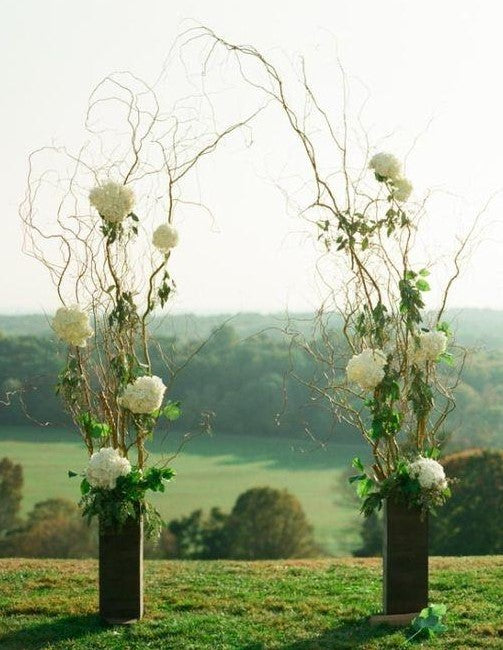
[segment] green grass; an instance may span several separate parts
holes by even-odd
[[[347,492],[341,491],[341,476],[348,468],[351,457],[362,451],[359,447],[339,444],[323,448],[299,441],[262,438],[243,438],[216,434],[211,437],[197,438],[191,441],[173,463],[178,475],[165,494],[153,499],[166,520],[186,514],[197,508],[208,510],[214,505],[229,510],[239,494],[250,487],[267,486],[286,488],[299,498],[310,522],[313,524],[317,541],[332,555],[349,555],[359,544],[358,528],[360,519],[355,506],[347,497]],[[85,451],[73,432],[29,427],[1,427],[0,432],[0,457],[7,456],[23,465],[25,481],[23,508],[25,513],[38,501],[51,497],[64,497],[74,500],[78,499],[78,482],[67,478],[68,468],[80,472],[86,464]],[[160,456],[152,453],[151,461],[156,462]]]
[[[0,649],[15,650],[137,650],[141,649],[184,650],[210,649],[215,650],[294,650],[345,649],[380,650],[402,647],[410,631],[392,629],[385,626],[370,627],[367,616],[380,611],[380,563],[376,560],[338,559],[316,561],[236,562],[196,562],[150,561],[146,563],[146,616],[140,624],[127,628],[102,626],[97,616],[97,566],[94,561],[52,560],[0,560]],[[430,601],[448,605],[447,632],[434,640],[417,643],[415,647],[466,650],[503,647],[503,560],[502,556],[482,558],[434,558],[431,563]]]

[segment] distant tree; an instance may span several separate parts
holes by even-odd
[[[226,534],[225,526],[228,516],[215,506],[211,509],[209,517],[205,518],[201,509],[194,511],[189,515],[170,522],[167,527],[167,533],[172,534],[170,539],[165,532],[162,542],[165,546],[166,556],[173,556],[184,559],[216,559],[226,557],[227,553]]]
[[[21,464],[16,464],[8,458],[3,458],[0,462],[0,537],[10,530],[16,527],[19,523],[19,514],[22,497],[23,481],[23,473]]]
[[[67,499],[50,499],[36,504],[33,509],[28,515],[26,525],[13,534],[6,538],[2,551],[2,555],[24,557],[71,558],[86,557],[96,554],[96,541],[94,532],[82,518],[77,505]]]
[[[315,555],[317,551],[314,541],[312,528],[308,522],[298,499],[287,491],[264,487],[250,489],[239,496],[226,523],[228,551],[228,557],[238,559],[265,559],[307,557]]]
[[[176,538],[174,534],[166,527],[162,531],[160,537],[158,545],[159,557],[170,558],[177,558],[177,547]]]
[[[365,517],[362,522],[361,528],[362,546],[354,551],[353,550],[353,555],[357,557],[374,557],[382,555],[383,531],[383,527],[382,516],[374,512],[369,517]]]
[[[452,497],[442,509],[438,511],[438,516],[430,519],[431,536],[430,547],[432,554],[441,555],[468,555],[499,554],[503,553],[503,452],[477,449],[471,449],[447,457],[443,460],[447,476],[459,480],[452,487]]]

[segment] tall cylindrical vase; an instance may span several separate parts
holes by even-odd
[[[102,619],[111,624],[127,624],[140,620],[143,615],[143,522],[141,517],[128,519],[120,529],[104,526],[100,521],[99,550],[99,609]]]
[[[405,505],[388,499],[384,506],[383,574],[383,614],[388,615],[410,614],[420,612],[428,603],[428,523],[427,514],[422,517],[419,508],[409,508]]]

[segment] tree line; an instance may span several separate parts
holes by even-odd
[[[356,433],[343,422],[334,422],[318,404],[308,384],[319,372],[312,358],[293,348],[287,339],[276,334],[262,334],[242,339],[230,324],[217,329],[206,341],[161,337],[152,348],[154,372],[161,373],[161,355],[168,357],[173,368],[183,367],[176,377],[170,399],[182,401],[183,416],[179,426],[190,431],[199,425],[202,414],[211,414],[212,425],[216,431],[232,435],[293,437],[302,435],[308,429],[321,439],[334,432],[341,442],[356,441]],[[63,365],[62,352],[51,339],[41,336],[0,336],[0,425],[28,424],[30,418],[35,422],[49,423],[60,427],[69,425],[53,386]],[[453,436],[448,448],[453,450],[475,446],[503,448],[503,351],[476,352],[469,357],[457,395],[457,409],[447,422],[446,431]],[[297,378],[290,375],[293,367]]]
[[[264,487],[248,489],[238,497],[231,511],[227,513],[215,507],[206,515],[200,509],[164,524],[158,540],[145,539],[145,553],[147,557],[191,559],[266,559],[311,557],[320,555],[322,551],[315,543],[312,529],[298,499],[287,491]],[[4,457],[0,462],[0,557],[37,557],[62,558],[96,557],[98,550],[98,531],[96,522],[89,524],[83,517],[77,504],[67,499],[53,498],[36,503],[25,518],[20,515],[23,492],[23,467]]]
[[[288,491],[256,486],[239,495],[230,513],[214,506],[207,514],[200,509],[165,524],[158,540],[145,540],[146,557],[192,559],[242,559],[246,560],[315,557],[327,554],[314,540],[312,528],[297,498]],[[450,455],[445,460],[446,474],[455,480],[452,488],[453,496],[442,509],[441,517],[430,516],[430,547],[432,555],[486,555],[503,553],[503,452],[473,449]],[[23,467],[4,457],[0,462],[0,557],[92,557],[97,555],[98,533],[96,524],[89,526],[75,503],[66,499],[48,499],[35,504],[24,519],[20,514],[23,489]],[[374,514],[361,522],[361,545],[354,549],[355,556],[374,556],[382,554],[382,516]],[[347,481],[341,487],[351,500]],[[354,499],[355,510],[359,503]]]

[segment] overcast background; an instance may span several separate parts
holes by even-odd
[[[503,58],[501,31],[503,5],[498,0],[477,3],[461,0],[385,1],[289,1],[238,3],[234,1],[74,0],[3,0],[0,6],[1,80],[2,87],[0,157],[2,186],[0,208],[3,224],[0,245],[2,281],[0,313],[50,311],[56,304],[54,292],[42,268],[21,253],[21,231],[17,211],[23,193],[27,169],[28,152],[47,143],[65,144],[78,138],[90,91],[102,77],[113,70],[129,70],[149,81],[154,80],[171,45],[190,19],[207,25],[233,42],[251,43],[272,57],[305,54],[316,84],[326,99],[337,82],[335,55],[339,56],[349,74],[365,84],[371,97],[366,113],[378,140],[393,129],[397,156],[403,157],[417,136],[421,134],[406,167],[419,197],[431,187],[456,200],[433,202],[428,223],[431,250],[453,233],[453,224],[465,228],[490,195],[503,188],[503,103],[501,62]],[[220,151],[213,164],[202,167],[200,185],[211,190],[203,197],[215,216],[215,222],[202,215],[181,222],[181,243],[174,256],[173,271],[179,288],[175,311],[216,312],[307,310],[317,304],[312,278],[315,247],[307,244],[297,219],[286,212],[284,201],[268,174],[268,151],[263,145],[245,149],[234,144]],[[502,200],[497,194],[484,220],[480,243],[453,295],[452,305],[503,308],[502,233]],[[282,148],[271,125],[270,147]],[[299,153],[285,144],[285,155]]]

